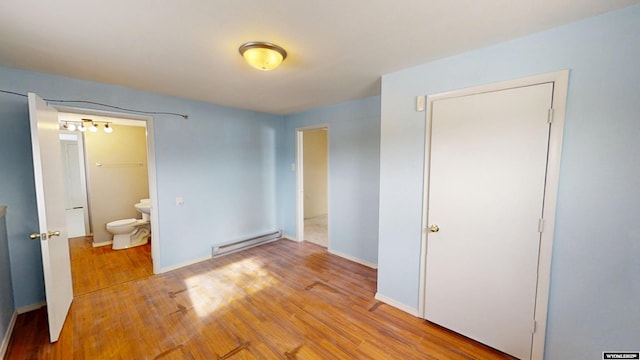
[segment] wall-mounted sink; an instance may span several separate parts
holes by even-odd
[[[149,215],[150,213],[150,207],[151,209],[150,203],[141,202],[134,205],[134,206],[140,213]]]

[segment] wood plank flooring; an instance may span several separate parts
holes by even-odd
[[[153,267],[150,252],[150,242],[144,245],[132,248],[114,251],[110,246],[92,247],[92,236],[72,238],[69,240],[74,296],[85,294],[129,281],[145,278],[153,275]]]
[[[280,240],[275,242],[200,263],[159,275],[133,276],[123,283],[102,287],[106,282],[96,281],[88,288],[78,289],[67,322],[57,343],[49,345],[45,309],[18,316],[7,355],[7,359],[513,359],[506,355],[375,300],[377,271],[327,253],[326,249],[313,244]]]

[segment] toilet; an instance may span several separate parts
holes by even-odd
[[[148,243],[150,232],[150,223],[148,213],[150,205],[149,204],[149,199],[142,199],[140,203],[136,204],[136,209],[143,215],[142,219],[131,218],[127,219],[117,220],[107,223],[106,227],[108,231],[114,235],[113,240],[112,249],[116,250],[129,248],[143,245]],[[143,212],[145,207],[147,212]]]

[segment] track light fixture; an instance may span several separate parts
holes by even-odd
[[[62,121],[60,124],[60,129],[68,131],[76,131],[85,132],[87,129],[91,132],[97,132],[100,124],[104,124],[104,129],[103,127],[105,133],[112,133],[114,127],[110,126],[111,122],[97,121],[90,119],[83,119],[79,122],[69,121]]]

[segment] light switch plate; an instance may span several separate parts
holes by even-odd
[[[425,110],[425,96],[424,96],[420,95],[422,96],[417,96],[416,101],[416,111],[421,112]]]

